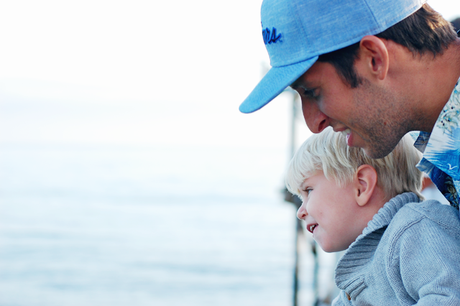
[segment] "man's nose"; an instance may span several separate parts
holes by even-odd
[[[324,129],[330,125],[330,118],[323,113],[318,109],[316,105],[307,104],[303,104],[302,109],[305,121],[307,125],[311,132],[315,133],[319,133],[324,130]]]
[[[297,213],[297,218],[301,220],[304,220],[306,218],[308,214],[306,210],[305,205],[302,204],[298,210]]]

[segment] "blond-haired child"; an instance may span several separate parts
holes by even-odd
[[[460,222],[457,211],[452,207],[433,200],[424,201],[420,193],[422,173],[414,167],[421,157],[408,138],[404,137],[391,154],[381,159],[370,159],[362,149],[347,146],[345,136],[328,128],[322,132],[309,137],[299,149],[290,163],[286,177],[286,186],[291,192],[300,196],[303,202],[297,213],[297,217],[305,221],[306,228],[324,251],[331,252],[347,250],[338,263],[335,277],[336,285],[342,290],[332,305],[460,305]]]

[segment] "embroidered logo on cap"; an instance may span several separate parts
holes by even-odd
[[[281,42],[282,33],[281,35],[281,33],[277,35],[277,31],[276,28],[273,27],[271,31],[269,28],[267,28],[263,29],[262,34],[263,34],[263,38],[265,45],[274,43]]]

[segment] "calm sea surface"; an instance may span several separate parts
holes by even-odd
[[[172,147],[156,147],[9,145],[0,145],[0,306],[115,305],[201,306],[206,305],[291,305],[294,249],[295,208],[283,201],[280,191],[283,185],[282,176],[288,158],[283,150]],[[301,301],[305,306],[311,304],[311,256],[306,247],[302,255]]]

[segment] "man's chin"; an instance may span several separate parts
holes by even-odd
[[[387,155],[391,153],[393,149],[389,150],[378,149],[372,148],[363,148],[365,154],[369,157],[373,159],[378,159],[386,157]]]

